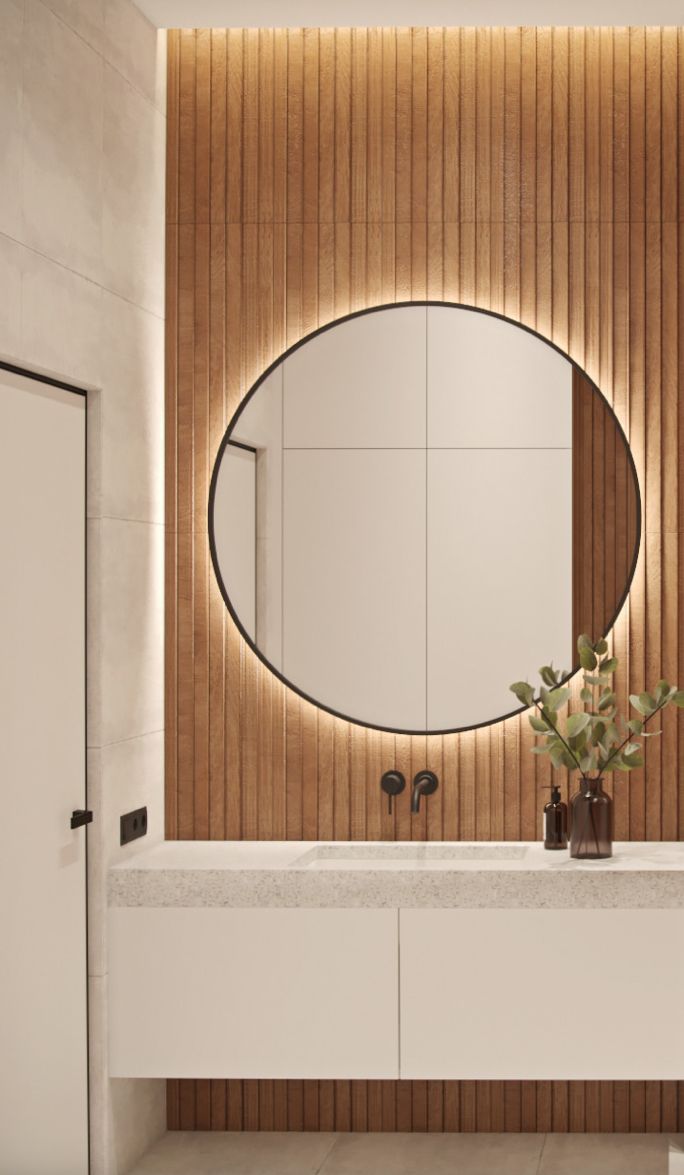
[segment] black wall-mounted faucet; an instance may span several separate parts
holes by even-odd
[[[392,804],[393,798],[401,793],[405,789],[406,783],[403,773],[395,770],[391,770],[384,773],[381,779],[381,788],[388,796],[389,814],[392,815]]]
[[[418,773],[415,777],[413,782],[411,800],[411,813],[418,813],[420,809],[420,800],[422,795],[428,796],[436,791],[439,785],[438,779],[435,773],[429,770],[425,770]]]

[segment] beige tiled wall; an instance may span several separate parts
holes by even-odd
[[[163,273],[165,110],[165,41],[129,0],[2,0],[0,46],[0,157],[4,169],[0,193],[0,357],[89,387],[88,575],[89,601],[88,682],[88,786],[95,820],[89,831],[92,1175],[122,1175],[165,1126],[164,1084],[160,1082],[109,1082],[107,1075],[105,885],[107,864],[138,847],[119,848],[119,813],[147,803],[151,840],[163,837]]]

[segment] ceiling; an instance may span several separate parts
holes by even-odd
[[[684,25],[684,0],[552,0],[473,0],[133,0],[152,23],[161,28],[193,27],[306,27],[447,26],[556,25],[560,26],[615,25]]]

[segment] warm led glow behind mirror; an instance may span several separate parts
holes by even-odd
[[[494,721],[512,712],[508,685],[548,662],[571,670],[578,632],[603,633],[611,625],[631,580],[639,539],[639,498],[634,466],[623,432],[603,396],[568,358],[538,335],[496,315],[442,303],[412,303],[366,311],[335,322],[293,347],[266,372],[243,400],[222,441],[212,479],[209,525],[214,566],[226,603],[251,646],[284,681],[319,705],[353,721],[396,731],[435,732],[467,728]]]

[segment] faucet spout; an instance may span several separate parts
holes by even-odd
[[[427,796],[435,792],[438,787],[438,779],[435,773],[427,770],[418,773],[415,777],[413,782],[411,800],[411,813],[418,813],[420,809],[420,800],[423,795]]]

